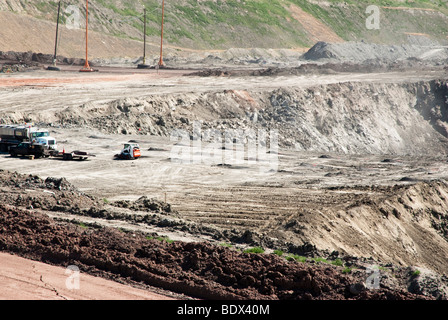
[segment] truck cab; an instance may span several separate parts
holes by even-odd
[[[52,150],[57,150],[57,148],[56,139],[50,136],[49,132],[46,130],[41,130],[39,131],[31,132],[32,142],[35,144],[43,145],[49,149]]]

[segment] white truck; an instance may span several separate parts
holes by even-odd
[[[29,143],[33,145],[40,145],[49,150],[57,151],[57,143],[55,138],[51,136],[47,129],[42,129],[31,124],[13,124],[9,125],[0,125],[0,152],[9,152],[10,147],[19,145],[21,143]]]

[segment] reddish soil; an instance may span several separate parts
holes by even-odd
[[[59,266],[77,265],[83,272],[111,279],[118,279],[153,286],[203,299],[330,299],[334,300],[357,299],[390,299],[399,300],[427,298],[398,290],[383,289],[373,290],[364,290],[359,294],[355,295],[350,292],[350,286],[361,280],[342,273],[340,269],[327,265],[309,265],[298,262],[289,262],[275,254],[263,254],[243,253],[229,248],[203,243],[166,242],[147,238],[144,234],[122,232],[116,229],[105,228],[87,229],[71,224],[58,223],[43,214],[30,210],[23,210],[1,204],[0,209],[0,251],[13,253],[28,258]]]
[[[0,299],[3,300],[169,300],[174,299],[168,296],[152,292],[143,288],[135,288],[129,285],[85,274],[77,273],[70,269],[54,266],[20,257],[10,254],[0,252],[1,269],[0,270]],[[73,280],[76,276],[77,282]]]
[[[163,74],[160,74],[153,70],[145,71],[129,68],[101,67],[101,73],[96,72],[88,73],[79,73],[80,66],[61,66],[61,71],[53,73],[51,77],[33,78],[32,79],[24,77],[24,73],[17,76],[12,75],[0,79],[0,87],[24,87],[28,86],[39,87],[44,87],[59,86],[73,84],[83,84],[101,82],[117,82],[133,80],[146,80],[150,78],[167,78],[187,74],[192,71],[182,70],[164,70]]]

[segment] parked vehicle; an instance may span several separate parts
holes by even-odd
[[[141,157],[141,153],[139,145],[136,143],[126,143],[120,154],[115,155],[115,157],[119,159],[132,160],[137,159]]]
[[[50,136],[50,132],[46,129],[42,129],[32,125],[26,124],[13,124],[11,125],[0,125],[0,152],[8,152],[11,147],[19,145],[21,143],[25,142],[29,143],[33,145],[41,145],[50,150],[57,150],[57,143],[55,138]]]
[[[34,144],[27,142],[22,142],[17,145],[11,146],[9,150],[9,152],[12,157],[23,156],[33,156],[34,158],[49,157],[51,154],[51,150],[50,150],[43,145],[38,144]]]

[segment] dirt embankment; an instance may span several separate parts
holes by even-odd
[[[98,226],[89,228],[84,225],[54,220],[48,217],[39,202],[39,194],[45,194],[47,200],[51,199],[60,204],[59,210],[69,203],[80,204],[80,199],[84,200],[85,205],[95,204],[94,198],[82,194],[62,179],[52,179],[42,180],[34,176],[27,176],[1,171],[1,181],[2,194],[10,198],[0,206],[0,250],[17,254],[29,258],[60,266],[76,265],[84,272],[130,283],[141,283],[204,299],[377,299],[409,300],[441,298],[440,292],[429,292],[424,290],[424,285],[417,281],[412,269],[395,269],[400,281],[392,280],[396,277],[387,277],[381,288],[371,289],[365,288],[366,265],[359,261],[362,268],[359,272],[343,272],[342,260],[337,264],[304,263],[286,259],[274,254],[243,253],[227,247],[216,246],[202,242],[169,242],[149,238],[147,234]],[[33,204],[27,204],[28,209],[20,208],[25,205],[27,194],[23,192],[24,188],[35,194]],[[414,283],[414,293],[410,293],[406,286],[408,281]],[[17,205],[9,205],[12,200]]]
[[[272,91],[240,90],[213,91],[201,93],[186,93],[155,95],[150,95],[143,98],[127,98],[104,102],[93,101],[76,107],[68,107],[59,111],[32,113],[10,112],[3,117],[4,122],[14,122],[31,121],[45,125],[69,128],[75,127],[94,128],[106,133],[115,134],[146,134],[168,136],[176,129],[191,130],[195,121],[200,121],[202,130],[212,129],[219,130],[233,129],[252,130],[277,130],[280,146],[297,150],[323,152],[338,152],[354,154],[420,154],[437,155],[446,154],[448,133],[446,100],[448,93],[446,81],[435,80],[426,82],[387,84],[343,83],[300,88],[286,87]]]
[[[47,21],[28,16],[5,11],[0,11],[0,34],[2,41],[0,44],[0,51],[33,52],[40,52],[44,54],[54,54],[56,24],[55,20]],[[137,57],[141,56],[143,52],[142,43],[139,41],[124,39],[104,34],[90,30],[89,35],[89,50],[91,57],[105,58],[120,57]],[[59,28],[59,38],[58,53],[64,56],[77,58],[81,58],[85,57],[85,31],[79,28],[75,29],[70,29],[62,23]]]
[[[382,192],[396,195],[383,198],[362,196],[348,208],[334,208],[333,213],[323,207],[304,210],[295,215],[281,217],[267,227],[271,231],[263,234],[240,230],[225,230],[199,222],[186,221],[166,203],[146,198],[135,201],[119,201],[108,203],[79,191],[64,179],[48,178],[44,180],[36,176],[0,171],[1,206],[0,211],[0,250],[62,266],[77,265],[85,272],[131,283],[138,282],[199,298],[216,299],[447,299],[446,265],[448,232],[445,203],[448,196],[448,187],[442,182],[424,183],[409,187],[383,188]],[[286,251],[282,254],[251,254],[209,242],[172,242],[154,232],[146,233],[135,227],[139,224],[152,226],[153,230],[189,233],[192,238],[207,235],[219,242],[237,243]],[[324,245],[318,234],[325,233],[330,238],[323,242],[355,248],[351,254],[317,249]],[[381,270],[381,286],[374,290],[366,289],[368,273],[373,265]],[[304,244],[282,242],[271,237],[282,232],[293,238],[301,237],[310,241]],[[381,259],[357,257],[355,253],[364,254],[368,241]],[[119,228],[105,227],[105,221],[128,222]],[[380,194],[381,189],[370,191]],[[427,266],[416,268],[415,264]],[[320,231],[313,230],[322,227]]]
[[[305,60],[319,61],[350,62],[361,63],[366,62],[386,62],[412,60],[418,60],[430,62],[434,64],[444,64],[448,58],[448,51],[445,45],[432,40],[430,38],[422,36],[408,36],[408,42],[404,44],[394,45],[389,45],[361,42],[350,42],[340,43],[318,42],[309,50],[303,56]]]

